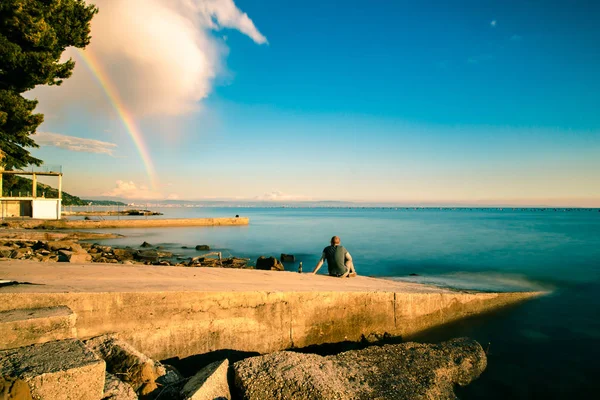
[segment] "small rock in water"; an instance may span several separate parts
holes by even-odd
[[[410,276],[420,276],[420,275],[415,273],[411,273],[411,274],[408,275]]]
[[[256,264],[256,269],[261,270],[269,270],[284,271],[284,267],[283,265],[279,260],[274,257],[269,257],[267,258],[263,256],[261,256],[257,259]]]
[[[206,245],[198,245],[194,248],[197,250],[206,251],[210,250],[210,246]]]
[[[295,262],[295,256],[290,254],[286,254],[282,253],[280,257],[280,260],[283,262]]]
[[[146,248],[150,247],[154,247],[151,244],[145,241],[141,244],[140,248],[141,247]]]

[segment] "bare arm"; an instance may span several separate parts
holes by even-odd
[[[353,272],[356,273],[356,270],[355,270],[352,258],[349,252],[347,252],[345,256],[345,264],[348,268],[348,274]]]
[[[324,263],[325,255],[323,254],[313,271],[313,272],[311,273],[316,274],[323,264]]]

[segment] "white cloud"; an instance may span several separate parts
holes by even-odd
[[[496,27],[497,26],[497,22],[496,20],[492,20],[490,23],[491,28],[492,27]]]
[[[286,194],[277,190],[272,191],[261,196],[257,196],[254,200],[267,201],[295,201],[310,200],[308,197],[304,196]]]
[[[117,180],[115,188],[102,194],[103,196],[116,197],[125,199],[144,200],[162,200],[166,198],[171,199],[175,199],[179,197],[175,194],[165,195],[159,191],[153,190],[143,185],[138,186],[137,184],[132,181]]]
[[[222,59],[228,50],[223,40],[212,35],[211,31],[227,28],[238,30],[259,44],[267,43],[266,37],[260,33],[248,15],[237,8],[232,0],[87,0],[98,6],[99,12],[92,21],[91,43],[84,52],[93,54],[127,109],[136,116],[169,116],[186,114],[198,110],[198,103],[210,93],[213,81],[223,70]],[[58,87],[38,87],[31,94],[40,100],[40,107],[43,112],[53,112],[67,105],[82,105],[93,111],[106,113],[110,106],[105,93],[77,53],[69,49],[66,55],[74,58],[77,64],[73,76]]]
[[[72,151],[112,155],[117,146],[116,144],[92,139],[88,139],[48,132],[37,132],[33,138],[38,145],[45,146],[50,146],[64,149]]]

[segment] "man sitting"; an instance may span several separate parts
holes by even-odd
[[[316,274],[323,264],[325,259],[327,261],[329,275],[337,277],[353,277],[357,275],[354,267],[350,253],[342,246],[340,244],[340,238],[334,235],[331,239],[331,245],[325,248],[320,259],[312,274]]]

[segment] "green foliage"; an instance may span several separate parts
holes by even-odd
[[[10,196],[15,197],[19,195],[24,196],[31,196],[32,188],[33,183],[31,179],[25,178],[15,175],[3,175],[3,196]],[[92,205],[120,205],[125,206],[126,204],[121,202],[104,200],[86,200],[62,191],[62,205],[67,206],[86,206],[92,203]],[[58,190],[48,185],[37,182],[37,197],[58,198]]]
[[[61,56],[67,47],[84,48],[90,41],[90,21],[97,12],[95,5],[88,5],[82,0],[0,0],[0,148],[5,156],[0,162],[8,169],[24,167],[29,164],[40,165],[42,161],[32,156],[26,148],[38,147],[34,140],[29,137],[43,121],[43,115],[32,113],[37,105],[37,100],[28,100],[21,95],[39,85],[60,85],[64,79],[70,77],[75,64],[72,59],[60,63]]]

